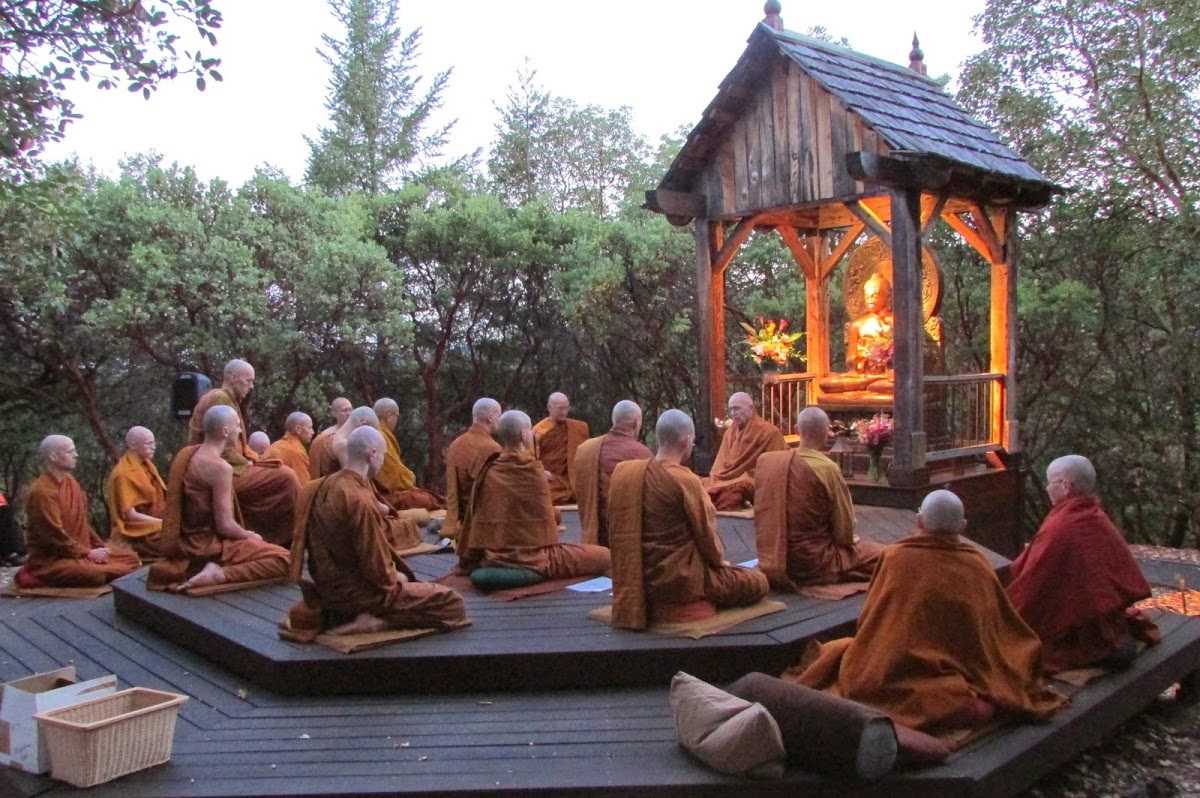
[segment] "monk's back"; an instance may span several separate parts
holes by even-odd
[[[366,480],[349,470],[341,470],[322,481],[312,505],[307,524],[307,545],[309,569],[324,603],[332,609],[347,612],[367,611],[383,605],[399,588],[399,578],[387,545],[385,520],[376,507],[372,488]]]
[[[695,483],[692,489],[704,495],[699,477],[680,465],[665,465],[652,461],[647,469],[644,486],[642,518],[642,556],[648,604],[658,600],[676,604],[698,600],[704,596],[704,576],[705,562],[695,543],[691,522],[684,500],[683,484]]]

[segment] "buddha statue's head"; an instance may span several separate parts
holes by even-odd
[[[890,309],[891,303],[891,286],[889,280],[877,271],[866,282],[863,287],[866,310],[873,313],[879,313],[884,310]]]

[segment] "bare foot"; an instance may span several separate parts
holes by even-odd
[[[360,613],[353,621],[328,629],[327,634],[339,635],[362,634],[383,631],[387,626],[384,620],[366,613]]]
[[[180,586],[180,591],[186,591],[193,588],[202,587],[224,583],[226,580],[226,576],[222,566],[212,561],[204,566],[201,571]]]

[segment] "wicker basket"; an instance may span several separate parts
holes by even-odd
[[[143,688],[131,688],[108,696],[35,715],[49,751],[52,776],[78,787],[87,787],[106,782],[123,775],[166,762],[170,759],[178,707],[187,700],[187,696]]]

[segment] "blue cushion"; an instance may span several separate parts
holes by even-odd
[[[470,579],[473,585],[482,591],[489,591],[523,587],[544,581],[544,577],[531,570],[523,568],[493,567],[476,568],[470,575]]]

